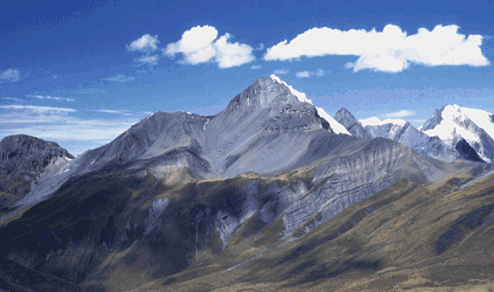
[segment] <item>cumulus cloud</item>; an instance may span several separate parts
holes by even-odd
[[[155,37],[154,35],[154,37],[148,34],[144,34],[140,39],[135,40],[129,45],[127,45],[127,49],[130,51],[138,51],[146,53],[150,53],[158,49],[157,45],[159,43],[157,34]]]
[[[414,116],[417,114],[413,111],[406,110],[402,110],[400,111],[386,114],[385,117],[388,118],[400,118],[412,116]]]
[[[289,69],[283,68],[282,69],[278,69],[274,71],[274,74],[277,75],[281,75],[288,74],[290,72]]]
[[[227,33],[218,38],[218,31],[214,27],[206,25],[207,26],[196,26],[183,33],[181,39],[177,42],[168,44],[166,48],[162,49],[164,54],[170,58],[174,58],[177,54],[182,54],[183,58],[180,62],[186,64],[194,65],[209,62],[216,62],[220,68],[228,68],[242,65],[253,61],[255,58],[252,53],[254,49],[248,45],[239,43],[231,43],[229,40],[233,37]]]
[[[101,79],[103,80],[116,82],[120,82],[121,83],[131,81],[135,79],[135,77],[130,76],[126,76],[122,74],[118,74],[118,75],[112,77],[106,78]]]
[[[20,71],[16,69],[9,68],[0,74],[0,78],[1,80],[14,81],[18,81],[20,77]]]
[[[296,72],[296,74],[295,74],[297,78],[306,78],[310,77],[311,73],[312,72],[306,71],[302,71],[300,72]]]
[[[320,69],[318,69],[315,73],[316,76],[320,77],[324,76],[325,73],[324,70]]]
[[[347,63],[345,67],[358,71],[364,69],[370,69],[387,72],[399,72],[409,67],[410,63],[420,64],[428,66],[453,65],[486,66],[490,63],[482,54],[480,47],[482,42],[482,35],[471,35],[467,36],[458,33],[458,26],[454,25],[443,26],[439,25],[430,31],[425,28],[420,28],[416,34],[408,35],[395,25],[387,24],[381,33],[374,29],[370,31],[352,29],[347,31],[343,31],[326,27],[310,29],[299,35],[289,42],[285,40],[269,48],[264,56],[264,60],[297,60],[304,56],[311,57],[331,55],[351,55],[359,57],[355,63]]]
[[[38,95],[27,95],[25,96],[31,98],[44,99],[48,99],[60,101],[65,101],[74,102],[75,100],[71,98],[57,97],[48,96]]]
[[[250,67],[250,68],[255,70],[263,68],[262,67],[262,65],[254,65]]]

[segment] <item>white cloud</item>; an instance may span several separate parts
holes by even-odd
[[[214,42],[214,46],[216,50],[216,60],[220,68],[228,68],[238,66],[252,61],[256,58],[252,54],[253,48],[245,44],[235,43],[229,43],[228,41],[231,37],[231,35],[227,33]]]
[[[255,70],[263,68],[262,67],[262,65],[254,65],[250,67],[250,68]]]
[[[458,26],[454,25],[443,26],[439,24],[431,31],[421,27],[415,35],[408,35],[397,26],[389,24],[384,27],[383,32],[350,29],[346,31],[324,27],[311,29],[299,35],[289,42],[285,40],[268,49],[264,57],[265,60],[288,60],[299,59],[303,56],[312,57],[330,55],[353,55],[359,57],[355,63],[346,63],[345,68],[351,68],[355,71],[366,69],[388,72],[398,72],[408,68],[410,63],[420,64],[428,66],[453,65],[485,66],[490,63],[482,54],[480,47],[482,42],[482,35],[468,35],[458,34]]]
[[[15,101],[20,102],[18,101],[23,101],[23,100],[18,98],[12,97],[1,97],[2,99],[11,101]]]
[[[157,65],[157,64],[159,57],[158,55],[149,55],[151,56],[146,55],[136,60],[142,63],[146,63],[150,65]]]
[[[386,114],[385,117],[388,118],[400,118],[405,117],[414,116],[417,114],[413,111],[406,110],[402,110],[400,111]]]
[[[320,77],[324,76],[324,70],[320,69],[318,69],[318,70],[314,72],[304,71],[296,72],[296,74],[295,74],[297,78],[307,78],[314,75]]]
[[[207,26],[196,26],[183,33],[181,39],[177,42],[168,44],[162,52],[168,57],[173,58],[178,54],[182,54],[183,58],[180,63],[195,65],[212,61],[218,63],[219,68],[228,68],[242,65],[252,61],[256,58],[252,54],[253,48],[246,44],[234,43],[229,42],[231,35],[227,33],[218,39],[218,31],[214,27],[206,25]]]
[[[90,111],[105,113],[117,114],[124,115],[129,115],[131,114],[129,110],[114,110],[104,109],[100,109],[98,110],[92,110]]]
[[[26,110],[40,113],[45,112],[76,112],[76,110],[69,108],[62,108],[45,106],[41,106],[21,105],[3,105],[5,106],[0,106],[0,109],[19,110]]]
[[[0,78],[1,80],[18,81],[20,77],[20,70],[10,68],[0,74]]]
[[[130,76],[126,76],[122,74],[118,74],[118,75],[108,78],[101,79],[103,80],[116,82],[120,82],[121,83],[131,81],[135,79],[135,77]]]
[[[134,40],[131,44],[126,47],[130,51],[138,51],[146,53],[149,53],[154,51],[158,49],[157,44],[159,43],[157,34],[155,37],[154,35],[154,37],[148,34],[144,34],[140,39]]]
[[[48,99],[60,101],[65,101],[74,102],[75,100],[71,98],[55,97],[50,96],[34,95],[26,95],[26,97],[42,99]]]
[[[278,69],[274,71],[274,74],[277,75],[282,75],[287,74],[291,71],[288,69],[282,68],[284,69]]]
[[[83,94],[97,94],[105,92],[105,90],[96,88],[85,88],[87,89],[83,89],[72,91],[71,91],[72,93]]]
[[[310,77],[311,73],[312,72],[306,71],[302,71],[300,72],[296,72],[296,74],[295,74],[297,78],[306,78]]]
[[[4,136],[19,134],[25,134],[35,136],[50,141],[57,141],[62,147],[72,144],[72,149],[66,148],[73,154],[77,154],[91,148],[98,147],[111,141],[126,130],[131,126],[139,121],[137,118],[120,116],[111,119],[105,118],[96,118],[92,119],[75,117],[69,114],[76,110],[70,109],[66,109],[46,107],[22,106],[2,106],[0,109],[0,127],[2,130],[0,134],[0,139]]]

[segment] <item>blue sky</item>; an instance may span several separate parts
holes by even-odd
[[[419,127],[435,110],[447,104],[455,104],[494,112],[493,95],[494,27],[491,13],[494,9],[492,1],[296,1],[246,1],[241,4],[234,1],[81,1],[74,3],[64,1],[2,2],[0,15],[0,137],[22,133],[57,142],[75,155],[109,142],[132,125],[155,111],[185,111],[206,115],[214,114],[222,110],[232,98],[260,77],[268,77],[274,73],[332,115],[343,106],[360,119],[376,116],[380,118],[400,117]]]

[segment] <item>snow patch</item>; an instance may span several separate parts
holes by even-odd
[[[275,75],[273,74],[269,77],[273,80],[288,87],[291,93],[296,96],[298,100],[302,102],[306,102],[312,104],[312,101],[308,99],[307,98],[305,93],[300,92],[296,90],[291,86],[287,84],[287,83],[283,81],[278,77]]]
[[[401,119],[387,119],[383,121],[376,117],[370,117],[372,118],[358,120],[364,127],[369,126],[381,126],[387,124],[391,124],[400,126],[404,126],[407,122]]]
[[[318,115],[326,120],[330,125],[331,129],[333,129],[334,133],[339,134],[343,134],[352,135],[346,128],[334,119],[326,112],[322,108],[316,107]],[[312,101],[307,98],[305,93],[296,90],[285,82],[281,80],[278,76],[273,74],[269,77],[276,82],[285,86],[288,87],[291,93],[296,96],[299,101],[308,103],[313,105]]]
[[[318,107],[316,107],[318,115],[327,120],[333,130],[336,134],[343,134],[350,135],[351,137],[351,133],[341,124],[334,119],[326,112],[322,108]]]
[[[429,136],[437,136],[442,140],[446,142],[451,142],[458,135],[459,135],[470,143],[473,141],[478,142],[481,140],[475,134],[462,127],[458,125],[455,121],[462,122],[460,121],[465,121],[468,117],[462,112],[462,108],[455,104],[456,105],[449,105],[444,108],[441,114],[442,120],[439,124],[432,129],[428,130],[424,132]]]

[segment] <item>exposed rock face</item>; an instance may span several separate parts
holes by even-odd
[[[13,196],[4,195],[0,196],[0,209],[4,209],[10,207],[30,191],[31,187],[31,182],[48,169],[62,162],[68,161],[74,158],[68,151],[64,149],[54,142],[49,142],[27,135],[15,135],[6,137],[0,141],[0,192],[9,194]]]
[[[305,156],[304,165],[312,163],[322,158],[305,154],[315,136],[331,136],[333,132],[328,121],[318,114],[318,109],[310,103],[301,100],[291,92],[289,87],[271,78],[260,78],[233,99],[225,110],[213,116],[203,116],[181,112],[171,113],[158,112],[137,123],[110,143],[97,149],[86,152],[70,162],[69,171],[55,175],[39,182],[39,187],[35,192],[31,192],[18,206],[27,206],[42,200],[51,194],[68,178],[109,167],[133,169],[148,167],[154,175],[160,177],[171,171],[185,170],[195,178],[231,177],[247,171],[269,174],[292,169],[299,156]]]
[[[469,159],[457,152],[455,147],[448,145],[437,137],[430,137],[415,128],[414,126],[407,122],[399,120],[390,120],[380,121],[375,117],[376,122],[364,125],[359,121],[348,111],[344,107],[335,114],[335,119],[344,125],[355,136],[367,139],[377,138],[377,137],[390,139],[403,144],[431,157],[445,161],[451,161],[461,159]]]
[[[332,218],[346,208],[405,178],[421,183],[440,179],[461,168],[478,166],[474,163],[448,163],[435,160],[393,140],[380,138],[364,139],[344,134],[335,134],[330,122],[318,114],[317,108],[293,94],[287,86],[272,79],[261,78],[233,99],[226,109],[216,115],[207,117],[184,113],[156,113],[137,124],[105,146],[87,152],[66,164],[46,170],[32,191],[18,206],[33,206],[20,218],[0,230],[0,238],[11,238],[5,242],[0,242],[0,254],[26,267],[54,274],[73,283],[108,280],[122,283],[115,292],[137,286],[126,277],[138,273],[148,280],[170,275],[224,251],[241,228],[248,238],[269,237],[271,241],[298,237],[297,230],[302,228],[306,232]],[[400,128],[395,137],[412,141],[413,129]],[[343,123],[355,125],[350,113],[340,112]],[[117,267],[131,267],[132,272]],[[438,152],[442,151],[442,144],[437,144]]]
[[[460,141],[464,140],[461,144],[467,143],[483,161],[490,162],[494,161],[494,124],[492,114],[482,110],[466,108],[455,105],[448,105],[443,107],[439,110],[435,110],[434,114],[426,121],[420,131],[432,137],[438,137],[448,145],[455,147]]]
[[[341,108],[335,115],[335,119],[340,123],[354,136],[366,139],[370,139],[374,138],[364,129],[362,125],[349,111],[344,108]]]
[[[57,158],[63,158],[64,157],[72,159],[75,158],[67,151],[54,142],[49,142],[27,135],[14,135],[12,136],[8,136],[0,141],[0,176],[5,177],[9,177],[23,175],[33,175],[35,176],[43,172],[45,168]]]

